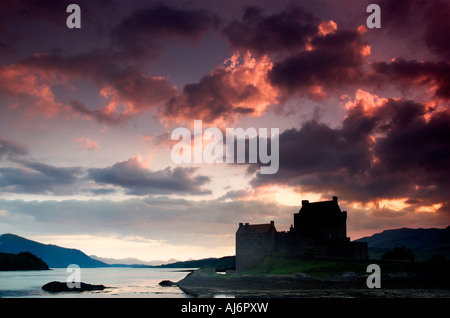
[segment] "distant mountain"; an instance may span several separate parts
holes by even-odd
[[[450,225],[446,228],[442,229],[437,228],[419,229],[404,228],[388,230],[366,237],[355,240],[361,242],[368,242],[369,255],[376,258],[386,251],[395,247],[399,247],[404,246],[414,251],[421,261],[440,253],[450,259]]]
[[[60,247],[52,244],[44,244],[34,241],[12,234],[4,234],[0,236],[0,252],[17,254],[21,252],[28,252],[33,254],[42,259],[50,268],[61,267],[66,267],[71,264],[76,264],[82,268],[93,267],[107,267],[109,265],[97,260],[91,258],[79,250]]]
[[[105,263],[109,265],[116,266],[130,266],[137,265],[156,266],[168,264],[176,262],[178,262],[179,261],[175,259],[171,259],[167,261],[157,260],[149,261],[145,261],[135,258],[113,259],[115,258],[105,258],[99,257],[95,255],[90,255],[91,258]]]

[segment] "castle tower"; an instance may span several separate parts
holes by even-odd
[[[248,223],[239,223],[239,227],[236,233],[236,271],[242,271],[251,268],[259,264],[267,257],[273,256],[275,247],[275,239],[276,229],[274,225],[274,221],[272,221],[268,224],[259,224],[251,225]]]

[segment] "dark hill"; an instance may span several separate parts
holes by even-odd
[[[157,266],[146,266],[149,267],[174,268],[194,268],[211,267],[215,267],[217,271],[221,271],[229,269],[235,269],[235,256],[227,256],[220,258],[209,258],[197,260],[183,261],[168,264]]]
[[[403,246],[413,251],[420,260],[424,260],[434,255],[443,255],[450,259],[450,226],[444,229],[434,228],[425,229],[421,228],[417,229],[405,228],[386,230],[380,233],[375,234],[371,236],[361,238],[354,241],[367,242],[370,256],[376,258],[387,251],[395,247],[399,247]]]
[[[50,268],[59,267],[66,267],[71,264],[76,264],[81,267],[107,267],[108,265],[100,261],[91,258],[79,250],[60,247],[55,245],[47,244],[43,244],[35,241],[29,240],[19,236],[11,234],[4,234],[0,236],[0,252],[17,254],[21,252],[28,252],[33,254],[42,259]]]
[[[32,254],[28,252],[22,252],[18,254],[4,253],[0,253],[0,271],[23,270],[50,270],[46,263],[39,258]]]

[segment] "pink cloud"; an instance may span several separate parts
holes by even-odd
[[[81,148],[89,150],[98,150],[99,148],[98,141],[83,137],[78,137],[80,138],[74,138],[74,140],[80,147]]]
[[[197,83],[185,85],[182,93],[170,99],[163,109],[163,115],[172,120],[178,120],[202,118],[204,122],[217,123],[224,121],[233,121],[240,115],[244,115],[258,117],[262,115],[271,104],[277,103],[278,90],[270,84],[267,75],[273,65],[270,59],[266,56],[254,59],[249,52],[241,58],[237,52],[222,65],[215,68]]]
[[[46,116],[51,117],[55,116],[59,111],[65,108],[63,104],[55,100],[55,97],[51,89],[51,85],[58,83],[57,78],[48,73],[32,70],[22,65],[4,65],[0,67],[0,96],[3,96],[9,105],[14,108],[25,107],[28,115],[33,115],[36,113],[40,113]]]

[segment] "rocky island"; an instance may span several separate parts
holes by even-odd
[[[9,253],[0,253],[0,271],[28,270],[49,270],[48,265],[40,258],[28,252],[22,252],[17,254]]]
[[[49,292],[81,292],[90,291],[103,290],[109,287],[105,287],[104,285],[97,285],[89,284],[81,282],[80,284],[80,288],[69,288],[69,287],[66,282],[62,282],[54,281],[46,284],[42,286],[42,290]]]

